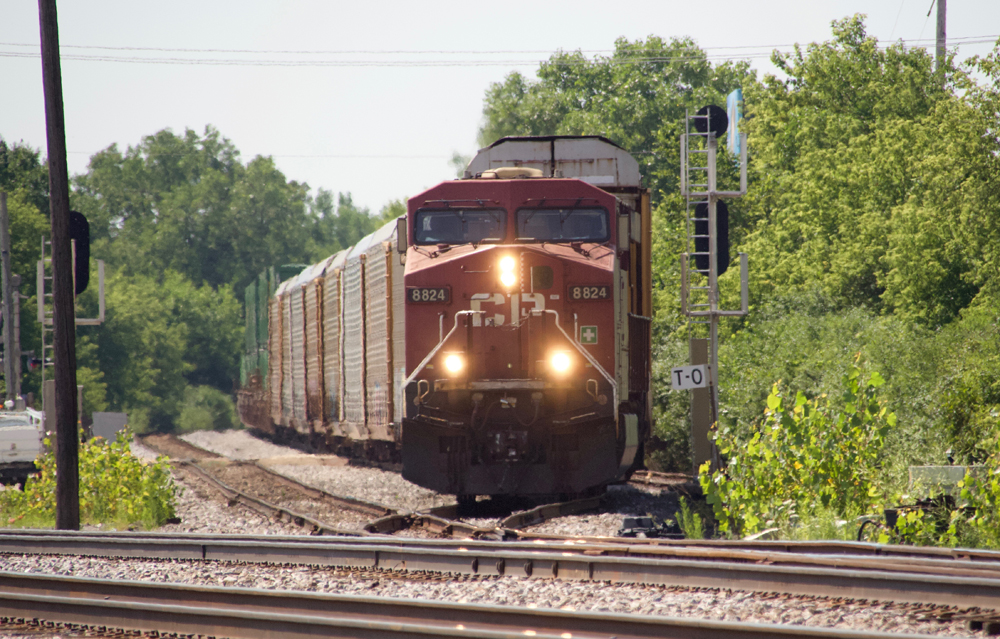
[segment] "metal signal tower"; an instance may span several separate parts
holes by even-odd
[[[725,134],[728,123],[727,113],[718,106],[701,108],[696,115],[686,114],[685,131],[680,137],[681,161],[681,194],[686,198],[686,252],[681,255],[681,312],[691,319],[689,326],[692,360],[696,351],[694,332],[695,325],[708,325],[708,362],[691,362],[708,364],[709,415],[706,424],[716,424],[719,416],[718,373],[718,327],[720,318],[726,316],[742,316],[748,314],[748,259],[746,253],[740,253],[741,308],[737,310],[720,309],[718,276],[728,268],[728,235],[728,214],[722,203],[726,227],[720,230],[720,198],[741,198],[747,191],[747,150],[746,133],[740,134],[740,191],[718,191],[716,164],[719,138]],[[692,401],[692,420],[697,423],[699,416],[697,402]],[[718,462],[718,455],[713,444],[711,458],[715,466]],[[720,257],[720,242],[727,248]],[[698,441],[696,441],[696,470]]]

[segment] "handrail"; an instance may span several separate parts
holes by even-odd
[[[587,360],[592,366],[598,370],[611,386],[613,393],[613,397],[615,410],[617,410],[618,402],[617,385],[614,380],[591,354],[574,338],[569,336],[560,324],[558,312],[552,309],[540,309],[542,310],[531,311],[535,313],[541,312],[555,314],[555,325],[566,338]]]
[[[452,328],[427,355],[424,359],[408,377],[404,380],[403,384],[404,388],[421,372],[447,341],[456,330],[458,325],[457,321],[460,315],[470,315],[480,313],[485,313],[485,311],[469,310],[457,311],[454,317],[454,323]]]

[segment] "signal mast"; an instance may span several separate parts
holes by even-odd
[[[703,107],[694,115],[686,114],[685,131],[680,137],[681,161],[681,193],[686,199],[686,252],[681,255],[681,312],[691,319],[688,324],[691,366],[674,369],[672,379],[674,389],[692,389],[692,432],[695,476],[702,462],[711,461],[714,469],[720,465],[717,448],[709,440],[709,431],[719,420],[718,329],[720,318],[748,314],[748,256],[740,252],[741,307],[735,310],[727,310],[720,307],[718,279],[729,267],[728,210],[723,199],[743,197],[747,189],[747,135],[737,131],[740,94],[734,91],[729,100],[731,117],[721,108],[714,105]],[[733,129],[729,137],[730,149],[739,154],[740,188],[737,192],[718,190],[716,165],[719,138],[727,133],[731,118]],[[708,327],[708,338],[694,337],[699,325]]]

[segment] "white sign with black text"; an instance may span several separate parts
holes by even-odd
[[[704,387],[708,385],[708,378],[706,370],[706,365],[692,365],[673,368],[671,374],[672,390],[684,390]]]

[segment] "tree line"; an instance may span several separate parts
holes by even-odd
[[[107,262],[106,323],[96,327],[77,327],[78,383],[84,386],[84,414],[105,410],[126,410],[136,430],[181,430],[238,425],[232,399],[242,341],[242,290],[266,267],[277,264],[314,262],[354,243],[378,227],[381,219],[398,215],[404,209],[401,201],[390,202],[378,216],[354,204],[349,193],[334,194],[322,188],[312,195],[307,184],[286,179],[270,157],[258,156],[244,163],[234,145],[211,126],[201,134],[189,129],[180,134],[164,129],[123,150],[114,144],[92,156],[86,171],[72,178],[71,207],[87,216],[91,231],[91,257]],[[35,268],[43,235],[49,235],[47,168],[36,149],[0,140],[0,189],[9,193],[14,272],[22,275],[21,293],[31,297],[22,305],[21,324],[22,349],[40,353],[40,328],[35,318]],[[77,299],[80,316],[95,316],[97,308],[96,286],[92,286]],[[22,391],[38,394],[41,371],[26,372]]]

